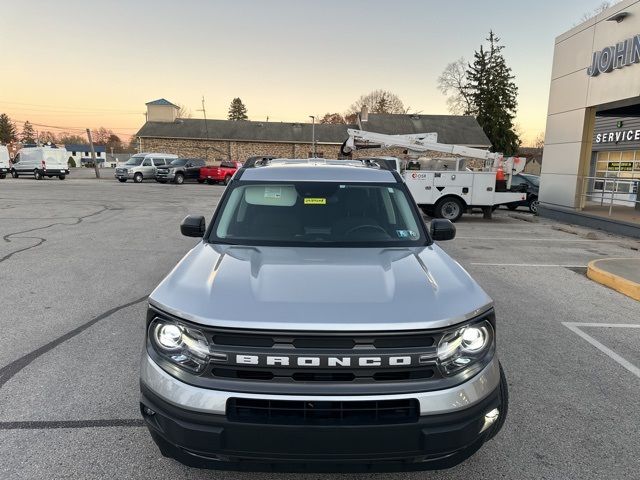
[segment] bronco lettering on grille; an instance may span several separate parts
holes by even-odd
[[[236,354],[234,363],[242,365],[269,366],[280,366],[285,367],[289,366],[325,368],[328,367],[376,367],[380,366],[389,367],[410,366],[415,362],[411,356],[348,356],[344,357],[322,356],[280,356],[258,355],[248,355]]]

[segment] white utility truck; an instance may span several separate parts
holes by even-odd
[[[349,137],[342,146],[341,153],[348,156],[353,150],[387,147],[399,147],[407,150],[411,160],[405,163],[390,157],[373,157],[366,160],[384,162],[387,166],[397,170],[403,178],[416,202],[427,215],[457,221],[464,212],[476,208],[481,208],[486,218],[491,218],[491,213],[498,205],[525,200],[526,192],[512,191],[511,184],[512,176],[522,172],[526,163],[525,157],[509,157],[479,149],[455,145],[437,143],[437,134],[432,133],[405,135],[389,135],[353,129],[348,129]],[[430,151],[444,153],[457,156],[452,158],[434,159],[420,157],[420,153]],[[482,170],[473,170],[467,166],[469,158],[483,160]]]
[[[4,179],[10,170],[10,165],[9,161],[10,159],[8,149],[6,145],[0,145],[0,179]]]
[[[44,147],[30,147],[20,149],[13,163],[11,171],[14,178],[18,178],[21,175],[33,175],[36,180],[40,180],[45,176],[50,178],[57,176],[60,180],[64,180],[69,173],[69,168],[67,164],[68,153],[64,148],[59,148],[46,146]]]

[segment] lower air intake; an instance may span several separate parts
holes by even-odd
[[[230,421],[244,423],[287,425],[379,425],[417,422],[419,415],[419,403],[416,399],[397,400],[369,401],[285,401],[246,399],[229,399],[227,407],[227,416]]]

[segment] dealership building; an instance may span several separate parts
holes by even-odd
[[[541,215],[624,234],[640,237],[640,0],[625,0],[556,38],[553,64],[540,191]]]

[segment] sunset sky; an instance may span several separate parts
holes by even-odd
[[[200,101],[204,94],[208,118],[225,118],[232,97],[242,97],[251,120],[308,121],[308,116],[344,111],[362,94],[380,88],[397,93],[413,113],[447,114],[446,99],[437,89],[436,79],[448,63],[460,57],[470,59],[491,28],[502,38],[508,63],[512,67],[519,90],[518,122],[527,144],[545,128],[554,38],[573,26],[585,12],[594,9],[602,0],[570,0],[529,2],[509,0],[462,1],[400,0],[180,0],[149,0],[96,2],[92,0],[4,0],[0,20],[0,44],[3,48],[3,70],[0,76],[0,110],[16,121],[19,131],[25,119],[37,124],[39,130],[82,132],[83,128],[108,127],[125,138],[137,131],[144,121],[145,102],[163,97],[188,107],[195,118],[202,116]]]

